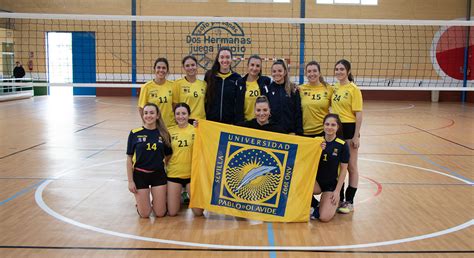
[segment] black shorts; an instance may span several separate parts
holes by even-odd
[[[304,134],[302,136],[311,138],[318,137],[323,137],[324,136],[324,132],[321,133],[312,135],[308,135]]]
[[[342,126],[343,132],[343,136],[345,140],[350,140],[354,137],[356,124],[354,123],[343,123]],[[360,135],[359,136],[360,138]]]
[[[190,182],[190,178],[185,179],[179,178],[172,178],[168,177],[168,181],[180,184],[185,188],[187,184],[191,183]]]
[[[147,189],[151,187],[159,186],[168,184],[167,183],[167,178],[165,173],[163,172],[155,172],[147,173],[135,170],[134,169],[133,176],[133,180],[135,184],[137,189]]]
[[[330,181],[317,181],[320,187],[322,192],[330,192],[334,191],[337,185],[337,180],[334,180]]]

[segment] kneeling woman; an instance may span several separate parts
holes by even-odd
[[[162,217],[166,215],[166,190],[167,178],[164,166],[164,159],[172,154],[170,141],[170,137],[157,105],[149,103],[143,106],[143,120],[144,124],[141,128],[134,129],[129,133],[127,148],[127,167],[128,185],[129,191],[133,193],[136,199],[137,210],[140,216],[144,218],[148,218],[153,210],[157,217]],[[152,198],[150,200],[150,191]]]
[[[177,125],[170,128],[171,139],[171,143],[173,154],[167,162],[167,171],[168,181],[167,185],[168,195],[167,200],[168,214],[171,216],[176,216],[180,210],[181,192],[184,187],[189,194],[190,192],[190,183],[193,145],[195,136],[195,127],[188,123],[191,112],[189,105],[183,102],[176,104],[174,109],[174,114]],[[203,210],[193,208],[193,213],[196,215],[202,215]]]
[[[270,120],[271,112],[269,101],[267,97],[263,95],[256,97],[255,108],[254,106],[255,118],[244,122],[238,122],[240,126],[261,130],[282,133],[286,133],[280,125],[274,123]]]
[[[321,201],[318,208],[317,206],[312,215],[312,219],[318,218],[324,222],[330,221],[333,217],[339,204],[339,193],[343,185],[347,171],[348,164],[350,155],[348,145],[342,138],[342,126],[338,115],[334,114],[327,114],[323,120],[324,138],[326,146],[321,155],[314,190],[314,194],[321,194]]]

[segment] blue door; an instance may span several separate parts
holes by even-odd
[[[72,32],[72,47],[73,79],[73,83],[96,83],[96,51],[95,32]],[[96,95],[96,88],[86,87],[73,87],[73,95]]]

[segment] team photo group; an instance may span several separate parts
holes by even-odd
[[[313,190],[309,218],[325,222],[330,221],[336,213],[347,214],[354,211],[354,199],[358,185],[359,175],[357,162],[361,128],[363,103],[361,91],[355,83],[350,62],[344,59],[335,62],[333,76],[338,80],[332,85],[327,83],[323,77],[320,65],[317,61],[311,61],[305,64],[304,71],[308,83],[297,85],[291,82],[288,67],[285,61],[278,59],[272,63],[269,76],[265,76],[266,71],[262,70],[262,58],[255,54],[246,58],[247,66],[246,74],[242,76],[232,70],[233,55],[229,48],[221,48],[217,54],[211,69],[205,73],[204,80],[198,78],[198,60],[193,56],[183,57],[181,64],[186,76],[174,81],[166,80],[169,73],[169,61],[165,58],[159,58],[153,63],[154,78],[141,87],[138,103],[138,110],[144,125],[130,131],[127,147],[127,166],[128,188],[135,198],[137,211],[140,217],[147,218],[153,214],[157,217],[176,216],[180,211],[183,197],[193,199],[191,188],[193,155],[193,147],[200,121],[209,121],[270,132],[311,138],[320,137],[322,152],[317,165],[317,173]],[[262,166],[249,181],[269,172],[268,166]],[[194,216],[203,216],[204,209],[191,206]],[[343,184],[347,175],[348,185]],[[320,195],[319,201],[313,195]]]

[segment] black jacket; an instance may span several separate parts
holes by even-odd
[[[237,94],[237,90],[236,81],[242,77],[237,73],[232,73],[230,76],[223,80],[220,76],[214,75],[215,91],[214,99],[209,103],[206,102],[205,106],[206,114],[206,119],[209,120],[229,124],[233,124],[236,122],[235,115],[235,103]],[[207,89],[209,90],[209,84]]]
[[[237,124],[240,126],[241,126],[254,129],[266,131],[281,133],[285,133],[285,132],[281,126],[277,124],[275,124],[271,119],[268,124],[262,125],[258,124],[258,123],[256,120],[256,118],[253,119],[248,121],[242,121]]]
[[[244,107],[246,88],[246,84],[248,76],[248,74],[241,78],[242,79],[237,80],[238,91],[237,95],[235,111],[236,115],[236,120],[237,122],[244,121],[245,119],[244,111]],[[271,82],[271,78],[264,76],[260,76],[257,80],[257,84],[258,84],[260,89],[261,95],[267,95],[265,94],[269,92],[269,86]]]
[[[272,82],[269,87],[269,92],[266,94],[269,100],[270,104],[272,120],[283,128],[286,133],[294,133],[298,135],[303,135],[302,121],[302,117],[301,102],[300,96],[298,92],[291,92],[290,96],[286,93],[285,89],[284,84],[279,84]]]

